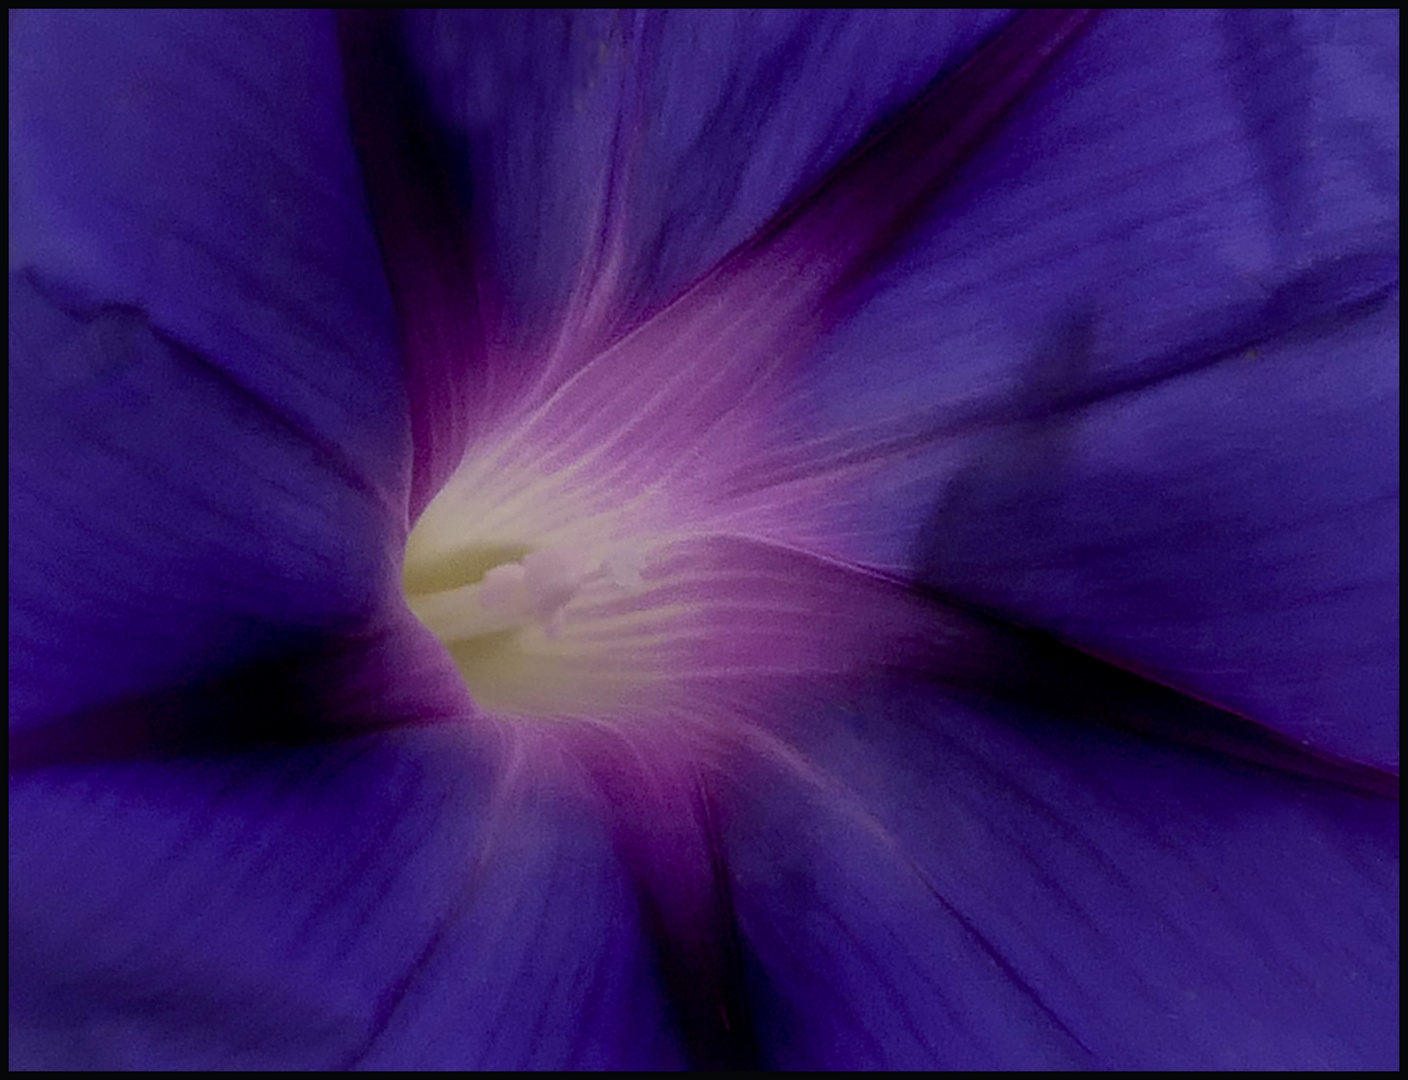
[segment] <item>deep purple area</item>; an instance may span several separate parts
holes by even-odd
[[[392,121],[410,104],[441,152],[420,221],[386,216],[385,188],[427,179],[359,163],[347,107],[369,93],[326,14],[26,12],[11,16],[10,1062],[12,1068],[634,1068],[728,1059],[771,1068],[1398,1068],[1397,444],[1398,32],[1396,12],[1106,13],[959,170],[894,254],[847,297],[846,320],[815,350],[795,401],[818,433],[870,423],[910,448],[874,481],[852,524],[862,553],[1000,632],[955,671],[800,691],[768,723],[807,775],[763,754],[734,759],[700,796],[659,777],[673,826],[608,813],[589,760],[533,744],[529,768],[492,731],[433,723],[469,709],[446,664],[396,607],[399,549],[422,468],[472,426],[438,391],[479,377],[476,334],[541,335],[565,303],[590,197],[618,151],[621,116],[646,125],[627,236],[623,326],[671,299],[823,177],[876,124],[992,38],[1004,14],[931,12],[624,16],[443,13],[407,17],[408,63],[383,69]],[[674,883],[696,896],[723,883],[724,928],[658,908]],[[686,842],[702,842],[707,882],[665,880]],[[451,308],[458,273],[485,278],[484,309]],[[613,85],[603,74],[623,55],[640,78]]]

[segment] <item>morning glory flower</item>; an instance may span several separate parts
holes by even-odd
[[[11,1067],[1397,1067],[1397,25],[1394,13],[1107,13],[1088,27],[1047,13],[566,15],[554,12],[334,22],[324,14],[19,14],[11,39]]]

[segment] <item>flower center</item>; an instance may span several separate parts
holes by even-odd
[[[587,587],[602,583],[627,592],[640,586],[642,561],[625,551],[614,553],[588,569],[564,553],[548,549],[528,552],[521,559],[493,564],[479,580],[461,586],[410,595],[409,603],[421,621],[444,642],[469,641],[483,636],[535,627],[549,637],[556,637],[563,627],[567,605]]]
[[[414,614],[448,649],[478,706],[499,715],[525,717],[614,717],[632,711],[641,681],[655,682],[654,666],[632,651],[632,643],[661,629],[662,613],[652,612],[651,589],[642,579],[652,542],[622,542],[621,532],[589,514],[574,517],[545,511],[566,501],[545,497],[560,494],[528,481],[513,493],[498,490],[481,476],[471,476],[433,503],[409,538],[403,577],[407,602]],[[532,538],[530,543],[514,542],[511,537]],[[475,494],[460,498],[467,487]]]

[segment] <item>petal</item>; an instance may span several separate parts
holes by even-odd
[[[943,198],[911,249],[875,281],[873,299],[819,353],[805,392],[819,430],[854,432],[832,463],[866,470],[847,499],[837,491],[836,470],[812,460],[836,505],[845,554],[919,577],[947,594],[1073,642],[1270,725],[1316,751],[1397,770],[1397,13],[1113,13],[1101,19]]]
[[[1397,804],[1032,712],[894,683],[796,711],[766,760],[740,763],[726,798],[725,844],[751,975],[751,1002],[766,1066],[787,1069],[961,1068],[1276,1069],[1397,1068]]]
[[[409,518],[416,518],[462,455],[467,433],[486,407],[472,377],[483,368],[486,341],[479,308],[483,286],[464,225],[464,213],[447,168],[449,158],[443,140],[428,115],[402,45],[398,13],[389,10],[343,11],[337,21],[351,127],[397,308],[413,444]]]
[[[281,14],[29,12],[14,19],[11,42],[11,718],[23,724],[181,681],[193,682],[334,629],[357,628],[383,609],[394,586],[393,549],[404,529],[407,433],[390,309],[346,131],[332,28],[324,17]]]
[[[463,727],[384,732],[331,745],[37,770],[11,781],[11,1067],[75,1069],[591,1068],[674,1067],[681,1062],[631,885],[570,770],[517,769],[512,743],[473,742]]]
[[[57,291],[68,306],[87,310],[106,304],[129,305],[302,431],[337,450],[354,473],[395,496],[403,483],[406,435],[390,305],[350,143],[332,23],[325,16],[294,13],[153,12],[142,15],[31,12],[17,18],[12,43],[12,268],[22,268]]]
[[[583,364],[677,295],[731,249],[750,239],[884,116],[967,53],[1001,16],[994,14],[834,13],[637,13],[624,15],[439,12],[409,20],[406,41],[412,76],[389,19],[348,19],[344,35],[354,121],[403,318],[419,452],[413,506],[417,513],[455,465],[466,432],[502,424],[545,399]],[[820,329],[817,302],[893,234],[933,183],[948,173],[1085,18],[1059,13],[1019,20],[1024,29],[967,93],[949,93],[922,126],[948,130],[931,155],[899,142],[858,162],[879,195],[854,182],[788,228],[788,245],[725,279],[735,298],[780,308],[767,323],[740,316],[734,321],[755,331],[750,353],[731,357],[730,367],[743,371],[782,341],[794,353]],[[473,212],[472,242],[442,174],[452,163]],[[675,315],[693,316],[718,298],[719,278]],[[445,124],[441,131],[415,102],[423,92]],[[614,383],[619,365],[608,363],[595,374]],[[708,360],[735,349],[736,332]],[[650,382],[653,372],[632,372],[632,381]],[[878,49],[891,63],[870,63]]]
[[[1000,12],[676,12],[655,13],[437,12],[418,17],[409,28],[409,45],[435,108],[461,146],[484,244],[506,312],[501,333],[543,335],[586,274],[591,289],[610,293],[607,326],[629,323],[661,306],[766,224],[790,199],[798,197],[885,115],[904,103],[941,71],[967,55],[1004,18]]]
[[[1015,425],[973,445],[926,530],[923,555],[930,576],[950,591],[1134,667],[1264,723],[1310,749],[1398,772],[1397,312],[1384,309],[1355,317],[1332,334],[1310,334],[1260,347],[1256,356],[1228,362],[1049,424]]]

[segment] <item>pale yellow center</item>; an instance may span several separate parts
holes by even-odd
[[[447,646],[479,707],[509,716],[622,716],[635,688],[660,681],[653,665],[642,665],[636,646],[645,638],[654,639],[666,614],[650,608],[641,577],[661,536],[624,543],[622,514],[574,505],[561,476],[540,477],[519,473],[513,485],[503,472],[468,465],[429,506],[409,538],[403,580],[410,610]]]

